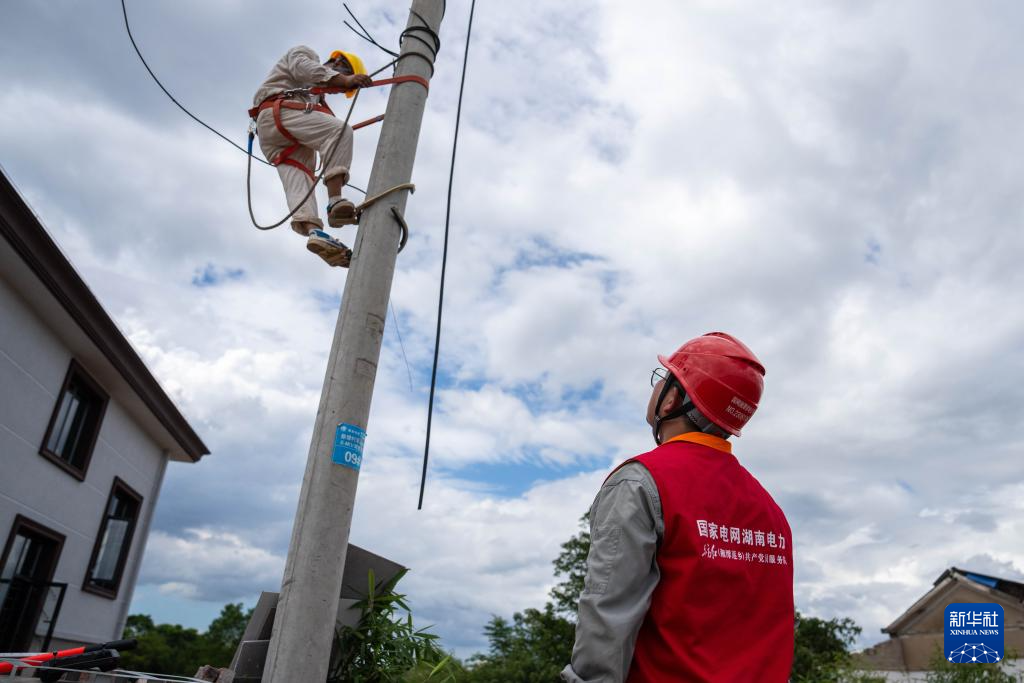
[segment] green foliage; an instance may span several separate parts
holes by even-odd
[[[813,617],[805,617],[798,612],[795,614],[796,624],[794,661],[791,673],[791,682],[796,683],[836,683],[849,680],[854,675],[851,671],[851,655],[849,649],[862,630],[849,618],[825,620]]]
[[[470,673],[466,680],[476,683],[552,683],[559,680],[559,672],[569,663],[574,640],[574,623],[556,614],[552,603],[547,603],[544,610],[530,609],[514,614],[512,624],[500,617],[494,617],[484,629],[491,647],[488,654],[474,656],[470,661]]]
[[[843,683],[885,683],[889,680],[886,676],[866,671],[851,669],[847,669],[842,675],[840,679]]]
[[[395,577],[379,587],[375,585],[375,579],[372,569],[369,574],[369,596],[355,605],[363,611],[356,627],[343,627],[337,631],[333,650],[328,683],[419,683],[428,681],[445,682],[455,681],[462,668],[451,656],[442,651],[437,641],[438,636],[414,628],[411,612],[405,601],[405,596],[395,592],[395,586],[406,572],[402,571]],[[395,613],[400,609],[406,613],[402,618]]]
[[[127,620],[123,638],[134,638],[138,640],[138,648],[123,652],[121,666],[130,670],[155,672],[185,676],[194,674],[202,663],[198,656],[200,634],[195,629],[169,624],[155,624],[148,615],[130,615]]]
[[[941,651],[937,648],[930,662],[931,671],[926,676],[927,683],[1017,683],[1024,680],[1024,676],[1015,675],[1007,671],[1005,667],[1012,656],[1006,656],[1001,662],[992,664],[961,664],[948,662]]]
[[[556,576],[565,578],[551,590],[550,595],[554,603],[553,607],[556,613],[575,621],[577,613],[579,598],[583,591],[586,572],[586,560],[590,549],[591,541],[589,529],[589,515],[585,514],[580,520],[580,531],[561,546],[562,550],[557,559],[553,561]]]
[[[241,603],[226,604],[218,617],[212,621],[204,636],[203,664],[207,664],[217,667],[225,667],[229,666],[251,616],[252,610],[244,610]],[[195,669],[190,673],[195,674]]]
[[[126,622],[123,638],[135,638],[139,641],[138,649],[122,652],[122,668],[172,675],[191,676],[204,664],[222,667],[228,667],[252,611],[244,611],[241,603],[226,605],[204,633],[175,624],[155,624],[149,615],[130,615]]]
[[[414,630],[411,614],[403,596],[393,591],[404,572],[382,586],[375,587],[372,571],[369,578],[371,590],[367,599],[356,604],[363,611],[357,627],[339,629],[336,635],[328,683],[453,683],[464,670],[459,663],[440,649],[436,635],[426,633],[426,629]],[[178,625],[154,623],[149,615],[133,615],[128,618],[123,637],[138,639],[138,649],[122,653],[122,668],[170,675],[191,676],[206,663],[216,667],[228,667],[253,611],[244,611],[242,604],[227,604],[204,633]],[[406,612],[402,619],[395,614],[398,608]]]
[[[252,614],[252,610],[244,610],[242,603],[225,604],[219,616],[212,621],[206,632],[207,639],[213,644],[231,649],[230,658],[233,654],[244,633],[245,629]]]

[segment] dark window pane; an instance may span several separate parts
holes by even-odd
[[[79,407],[77,397],[69,391],[63,395],[54,426],[47,444],[47,448],[64,459],[68,459],[64,454],[73,428],[73,424]]]
[[[59,399],[44,446],[45,451],[84,473],[97,432],[106,399],[73,364],[67,382]]]
[[[40,616],[50,588],[56,584],[51,583],[63,542],[62,536],[17,514],[6,544],[6,555],[0,553],[0,651],[22,651],[27,650],[40,623]],[[53,619],[57,606],[54,602],[49,619]]]
[[[93,424],[92,414],[101,399],[79,382],[73,381],[69,386],[61,406],[60,420],[55,433],[51,435],[51,450],[63,459],[76,467],[82,467],[91,441]]]
[[[93,581],[98,584],[112,586],[115,579],[117,564],[124,546],[130,520],[108,519],[106,528],[92,573]]]
[[[18,573],[30,541],[26,536],[19,533],[15,535],[6,560],[3,567],[0,570],[0,605],[5,600],[10,584],[10,580]]]
[[[11,579],[21,566],[23,557],[28,546],[29,539],[20,533],[15,535],[7,558],[3,567],[0,571],[0,579]]]
[[[87,585],[106,591],[116,593],[126,559],[130,549],[131,538],[140,507],[140,500],[122,484],[117,482],[109,500],[92,561],[87,578]]]

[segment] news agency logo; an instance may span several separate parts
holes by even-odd
[[[945,612],[944,653],[948,661],[954,663],[997,663],[1004,657],[1004,609],[996,603],[954,603],[947,605]]]

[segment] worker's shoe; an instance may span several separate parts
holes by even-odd
[[[328,221],[328,225],[332,227],[338,227],[357,223],[356,208],[352,202],[346,199],[339,199],[327,206]]]
[[[318,219],[314,222],[308,219],[303,219],[299,221],[293,220],[291,224],[292,230],[302,236],[308,236],[311,232],[323,228],[322,223]]]
[[[326,262],[332,266],[349,267],[353,252],[343,243],[333,238],[322,230],[310,230],[307,242],[307,249],[321,257]]]

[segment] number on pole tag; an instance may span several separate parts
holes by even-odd
[[[358,426],[342,423],[337,426],[332,452],[332,462],[354,470],[359,471],[361,467],[366,431]]]

